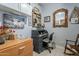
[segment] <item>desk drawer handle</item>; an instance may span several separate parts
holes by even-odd
[[[19,48],[21,50],[25,48],[27,46],[23,46]]]

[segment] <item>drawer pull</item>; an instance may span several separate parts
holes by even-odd
[[[27,46],[23,46],[19,48],[21,50],[25,48]]]

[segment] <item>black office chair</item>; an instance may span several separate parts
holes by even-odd
[[[45,39],[43,41],[46,46],[45,46],[49,51],[51,54],[51,47],[53,50],[53,44],[55,44],[55,42],[52,42],[53,40],[54,31],[51,35],[50,33],[50,37],[48,37]]]

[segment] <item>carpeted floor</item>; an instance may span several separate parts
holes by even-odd
[[[56,48],[50,51],[52,52],[50,54],[48,50],[45,50],[39,54],[35,52],[33,52],[33,55],[36,56],[66,56],[64,53],[64,48],[57,46],[56,47]]]

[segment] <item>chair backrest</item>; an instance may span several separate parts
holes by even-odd
[[[79,34],[77,34],[75,45],[78,45],[79,43],[78,44]]]
[[[52,41],[54,32],[50,34],[49,41]]]

